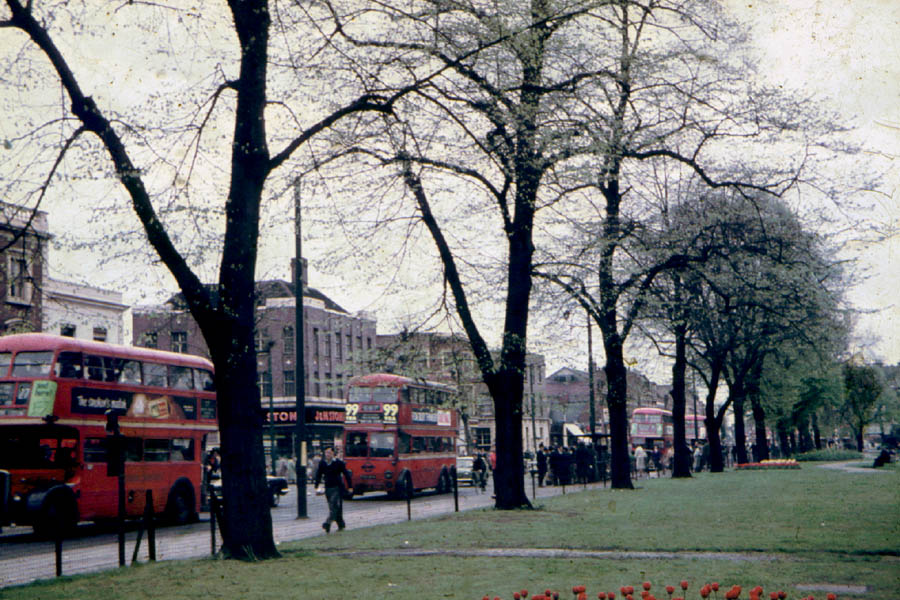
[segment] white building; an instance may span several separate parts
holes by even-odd
[[[65,282],[46,277],[43,282],[42,297],[42,332],[124,345],[132,345],[131,327],[131,313],[129,307],[123,303],[121,293],[69,282]]]

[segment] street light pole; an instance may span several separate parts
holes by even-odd
[[[271,339],[266,346],[267,361],[269,408],[269,427],[270,449],[270,457],[271,473],[274,477],[276,473],[276,446],[274,426],[274,398],[272,364],[272,360],[271,355],[275,342]]]
[[[535,407],[534,382],[534,364],[529,365],[529,382],[531,401],[532,443],[532,451],[535,455],[536,460],[537,446],[537,437],[536,428]]]
[[[595,400],[594,368],[592,346],[592,328],[590,312],[587,312],[588,353],[589,397],[590,431],[592,444],[596,443],[596,423]]]
[[[295,227],[295,270],[294,274],[295,294],[295,375],[296,421],[294,441],[294,453],[296,457],[297,519],[307,518],[307,492],[305,410],[305,380],[303,294],[303,279],[300,177],[294,179]]]

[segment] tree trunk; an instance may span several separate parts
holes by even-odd
[[[743,378],[739,376],[729,385],[729,392],[732,403],[732,409],[734,420],[734,431],[737,460],[739,464],[749,462],[746,445],[746,435],[744,419],[744,403],[746,396],[746,392],[744,385]]]
[[[757,452],[758,460],[765,460],[770,458],[767,436],[766,435],[766,424],[765,413],[760,400],[756,395],[750,395],[755,428],[755,443]]]
[[[672,370],[672,389],[673,439],[674,449],[672,478],[684,478],[691,477],[691,455],[686,442],[685,412],[686,408],[686,399],[685,392],[686,380],[685,375],[687,366],[686,355],[686,327],[682,324],[676,324],[675,329],[675,338],[676,346],[675,359]]]
[[[780,420],[777,427],[782,458],[786,458],[792,456],[792,449],[791,449],[788,429],[783,420]]]
[[[522,394],[524,386],[523,380],[512,372],[507,371],[496,377],[498,386],[492,386],[491,393],[494,400],[496,437],[496,467],[494,475],[495,508],[504,510],[531,507],[524,488],[524,465],[522,431]]]
[[[607,345],[608,336],[604,335],[604,342],[607,357],[604,369],[608,385],[607,396],[607,403],[610,421],[611,487],[615,489],[633,489],[630,473],[630,455],[628,445],[627,384],[622,345],[615,340]]]
[[[722,371],[722,363],[715,359],[712,364],[705,410],[705,421],[707,432],[707,441],[709,448],[710,472],[724,472],[724,465],[720,429],[726,406],[723,406],[719,416],[717,416],[714,403],[716,392]]]
[[[817,411],[813,411],[811,415],[811,423],[813,431],[814,443],[816,449],[821,451],[822,447],[822,442],[821,433],[818,422],[818,415]]]

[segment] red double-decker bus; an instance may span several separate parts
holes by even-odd
[[[123,450],[127,516],[143,515],[147,490],[152,490],[154,512],[166,514],[173,522],[188,522],[196,517],[199,507],[204,437],[217,430],[216,403],[212,363],[202,357],[39,334],[19,334],[0,338],[0,523],[31,524],[37,533],[69,532],[79,520],[112,519],[118,515],[117,477],[108,475],[108,448],[111,439],[106,427],[111,415],[117,415]]]
[[[650,407],[634,408],[631,424],[631,444],[650,447],[661,444],[664,448],[672,445],[674,437],[674,430],[672,413],[668,410]]]
[[[350,382],[345,418],[344,443],[345,462],[352,473],[354,492],[385,491],[397,498],[427,488],[435,488],[439,494],[452,491],[451,469],[455,466],[458,417],[451,403],[456,390],[450,386],[391,374],[372,374],[354,378]]]

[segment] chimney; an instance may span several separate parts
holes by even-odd
[[[302,288],[305,292],[308,288],[308,263],[307,259],[303,258],[302,261],[301,276]],[[297,263],[296,258],[291,258],[291,283],[293,288],[296,289],[296,280],[297,272],[296,265]]]

